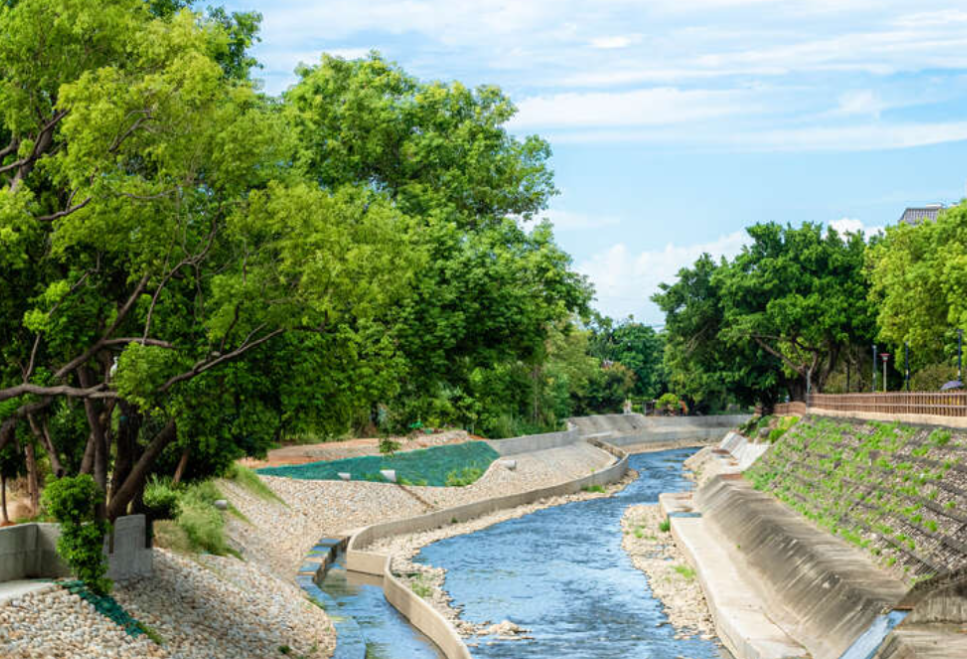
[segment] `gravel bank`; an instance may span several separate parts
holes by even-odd
[[[622,519],[623,538],[622,546],[629,555],[634,565],[646,574],[653,595],[662,602],[670,623],[678,632],[675,638],[689,638],[698,635],[707,640],[715,637],[714,625],[698,579],[668,532],[662,532],[659,527],[664,518],[658,504],[629,506]]]
[[[0,607],[0,657],[15,659],[169,658],[174,659],[260,659],[281,655],[280,648],[289,647],[291,656],[320,659],[330,656],[335,646],[335,635],[327,615],[308,600],[296,586],[261,571],[254,565],[229,557],[199,556],[194,559],[155,549],[154,576],[117,584],[112,595],[130,614],[163,637],[163,646],[157,646],[145,634],[134,639],[86,602],[64,590],[29,595]]]
[[[291,580],[306,554],[320,538],[345,535],[355,529],[383,521],[408,517],[493,497],[508,495],[554,485],[587,475],[612,463],[613,456],[588,444],[580,443],[570,446],[516,456],[516,469],[511,470],[496,460],[481,479],[467,487],[420,487],[358,481],[305,481],[267,476],[262,478],[286,503],[267,502],[232,482],[219,483],[220,488],[252,524],[229,518],[229,535],[235,545],[242,548],[247,559],[265,567],[281,578]]]
[[[474,532],[507,520],[521,517],[535,511],[572,502],[609,496],[622,489],[637,478],[637,473],[630,471],[621,481],[605,487],[603,492],[582,492],[575,494],[548,498],[526,505],[500,511],[465,522],[427,531],[382,539],[369,546],[367,550],[393,556],[392,568],[394,573],[417,593],[425,598],[442,614],[451,621],[458,633],[465,638],[493,636],[502,639],[525,639],[527,631],[506,620],[496,623],[487,620],[479,625],[460,619],[461,609],[452,605],[452,599],[445,589],[446,569],[415,563],[412,560],[424,546],[443,539]]]

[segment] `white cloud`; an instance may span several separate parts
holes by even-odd
[[[684,90],[666,87],[625,92],[598,92],[580,93],[572,92],[526,98],[518,103],[519,112],[511,122],[511,128],[554,127],[641,126],[676,124],[747,112],[750,106],[742,102],[741,92],[698,90]]]
[[[664,128],[592,129],[567,132],[544,132],[545,136],[553,143],[566,144],[640,143],[704,149],[756,152],[850,152],[901,149],[967,140],[967,122],[929,123],[904,123],[871,122],[844,126],[825,127],[820,125],[801,128],[757,130],[687,125]]]
[[[852,91],[841,95],[839,99],[839,105],[835,112],[836,114],[847,115],[869,115],[879,118],[882,111],[888,107],[878,94],[871,90],[861,90],[857,91]]]
[[[841,235],[848,233],[862,233],[867,240],[872,236],[885,230],[883,226],[866,226],[862,220],[855,218],[844,217],[840,219],[831,221],[827,224]]]
[[[685,246],[669,244],[662,250],[644,251],[634,255],[624,243],[619,243],[577,265],[578,271],[588,276],[595,286],[598,309],[613,317],[622,317],[632,314],[639,320],[648,323],[660,323],[663,319],[658,307],[649,298],[659,290],[659,283],[673,283],[680,269],[690,266],[705,252],[717,259],[723,256],[730,258],[738,254],[750,240],[744,230],[719,237],[716,241]]]
[[[617,217],[598,215],[592,215],[563,210],[551,209],[542,214],[542,217],[551,221],[557,231],[567,231],[592,229],[615,226],[621,223]]]
[[[593,38],[590,42],[590,46],[595,49],[608,50],[628,48],[641,40],[638,35],[632,36],[623,36],[614,36]]]

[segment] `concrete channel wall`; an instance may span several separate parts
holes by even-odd
[[[56,552],[56,544],[60,534],[58,524],[38,523],[29,523],[0,528],[0,582],[23,579],[40,578],[59,578],[69,576],[70,570]],[[114,523],[112,533],[105,539],[104,552],[109,564],[108,577],[117,580],[151,575],[152,569],[152,549],[147,545],[145,516],[141,515],[131,515],[118,518]]]
[[[577,493],[586,487],[610,484],[623,478],[628,469],[628,456],[619,449],[592,438],[588,442],[613,456],[614,460],[610,466],[589,475],[553,486],[507,496],[487,499],[414,517],[376,524],[354,532],[349,541],[346,554],[346,569],[383,577],[383,589],[387,600],[443,651],[447,659],[470,659],[469,650],[453,626],[428,603],[392,575],[390,563],[392,557],[364,550],[367,546],[380,539],[392,536],[423,531],[473,519],[494,512],[532,503],[546,498]]]
[[[749,419],[750,415],[693,416],[681,417],[648,417],[638,414],[615,414],[573,418],[569,420],[570,425],[578,430],[583,437],[596,437],[602,439],[615,446],[627,446],[635,444],[657,444],[685,440],[693,440],[701,442],[712,442],[720,440],[730,431]]]
[[[718,534],[740,553],[762,591],[774,617],[788,633],[818,659],[837,659],[870,625],[877,616],[897,606],[908,590],[901,582],[876,569],[862,552],[842,540],[815,526],[768,495],[754,490],[740,475],[715,477],[698,490],[696,500],[706,522],[712,524]]]
[[[580,434],[576,427],[565,431],[498,440],[489,440],[488,443],[502,456],[509,456],[561,447],[571,445],[579,440]]]

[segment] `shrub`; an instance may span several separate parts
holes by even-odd
[[[111,580],[105,577],[107,566],[103,551],[104,537],[110,530],[110,524],[105,520],[97,519],[96,511],[98,506],[104,503],[104,494],[89,474],[82,474],[75,477],[63,477],[48,484],[44,491],[42,502],[47,512],[59,522],[61,532],[57,544],[57,552],[68,564],[77,578],[81,580],[94,594],[101,596],[109,595],[112,585]]]
[[[911,389],[915,391],[938,391],[942,385],[957,378],[957,368],[946,364],[934,364],[925,367],[911,376]]]
[[[657,400],[656,407],[660,410],[664,411],[670,414],[674,413],[680,410],[680,400],[678,396],[673,393],[669,392],[664,394]]]
[[[465,467],[459,472],[455,470],[447,473],[446,484],[447,487],[461,487],[469,485],[477,481],[483,474],[483,469],[476,467]]]
[[[221,498],[221,494],[210,480],[187,487],[180,495],[176,523],[184,532],[192,548],[218,555],[232,553],[224,537],[225,520],[223,514],[214,506],[214,502]]]
[[[401,443],[389,437],[382,437],[379,441],[379,451],[381,455],[386,455],[390,456],[392,455],[401,448]]]
[[[179,487],[173,484],[170,478],[159,478],[153,475],[151,479],[145,486],[143,498],[144,504],[147,510],[147,515],[153,520],[164,520],[177,518],[178,512],[179,498],[181,493]]]
[[[670,531],[670,520],[667,518],[660,522],[659,526],[659,530],[666,533]]]

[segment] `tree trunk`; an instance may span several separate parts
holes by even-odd
[[[102,491],[107,491],[107,473],[108,451],[103,426],[100,419],[100,405],[93,399],[85,398],[83,402],[90,430],[94,441],[93,462],[93,472],[94,480]],[[91,370],[87,367],[82,367],[78,369],[79,384],[85,388],[92,386]]]
[[[0,474],[0,508],[2,508],[2,520],[4,525],[9,524],[9,519],[7,509],[6,484],[6,476]]]
[[[33,415],[28,415],[28,419],[31,429],[34,434],[41,442],[50,461],[52,471],[55,478],[61,478],[64,474],[64,469],[51,439],[47,425],[46,418],[42,417],[42,423],[38,425]]]
[[[40,500],[39,479],[34,446],[32,442],[28,441],[24,445],[25,453],[25,458],[27,473],[27,486],[31,512],[31,516],[36,516],[39,511]]]
[[[187,466],[190,454],[190,447],[186,447],[183,451],[173,477],[172,482],[176,485],[180,483],[184,474],[184,472]]]
[[[130,472],[131,468],[140,457],[140,448],[137,441],[140,433],[142,418],[136,407],[124,401],[119,401],[120,419],[119,417],[116,447],[116,455],[112,477],[110,490],[112,494],[118,490]]]
[[[145,479],[160,454],[177,436],[176,422],[172,418],[154,438],[137,461],[119,488],[112,495],[107,507],[107,518],[112,521],[126,512],[128,505],[139,493],[143,487]]]

